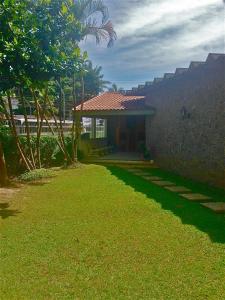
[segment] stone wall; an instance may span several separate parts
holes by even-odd
[[[225,188],[225,55],[214,56],[210,55],[205,63],[197,64],[191,64],[190,68],[179,74],[175,74],[172,78],[166,79],[151,86],[145,91],[147,104],[156,108],[156,113],[154,117],[147,118],[146,123],[147,136],[146,140],[147,146],[151,149],[154,154],[156,162],[163,168],[174,171],[182,175],[220,187]]]

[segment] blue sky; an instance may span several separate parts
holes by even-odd
[[[104,43],[100,46],[96,46],[93,40],[89,38],[81,44],[82,50],[87,50],[90,58],[94,64],[101,65],[106,79],[126,89],[130,88],[151,80],[162,75],[166,72],[172,72],[178,67],[187,67],[191,60],[205,60],[209,52],[225,52],[225,14],[223,0],[105,0],[104,2],[108,5],[111,19],[114,25],[118,38],[113,48],[108,49]]]

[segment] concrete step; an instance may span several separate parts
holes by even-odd
[[[95,157],[97,158],[91,157],[93,158],[88,157],[82,162],[87,163],[105,164],[121,165],[125,165],[142,166],[146,166],[154,168],[158,168],[156,164],[153,163],[153,164],[147,161],[143,161],[139,160],[135,161],[136,160],[118,160],[102,159],[98,157],[99,158]]]

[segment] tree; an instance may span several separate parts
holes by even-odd
[[[1,22],[0,43],[0,65],[1,89],[8,97],[1,100],[7,117],[21,157],[27,169],[30,170],[36,168],[37,166],[33,156],[30,140],[29,128],[26,124],[26,131],[29,150],[30,154],[26,154],[20,142],[16,131],[11,100],[12,92],[18,91],[20,102],[23,108],[25,120],[27,120],[27,113],[25,108],[24,89],[29,90],[35,104],[38,117],[37,144],[36,144],[38,167],[41,167],[39,151],[40,145],[40,139],[43,121],[49,99],[48,91],[49,89],[49,81],[53,79],[58,80],[61,76],[65,76],[74,69],[78,67],[77,63],[80,57],[80,50],[76,41],[81,39],[81,26],[72,13],[65,9],[65,1],[74,6],[71,1],[54,0],[48,1],[27,1],[5,0],[0,5],[0,18]],[[61,140],[63,147],[63,133],[61,133]]]
[[[69,0],[3,0],[0,4],[0,21],[1,25],[0,36],[0,82],[1,102],[19,153],[25,167],[29,170],[41,167],[40,145],[43,123],[49,113],[54,120],[58,135],[58,143],[64,155],[67,164],[73,160],[67,150],[64,136],[62,112],[64,100],[63,79],[70,78],[70,84],[80,82],[80,96],[83,102],[85,98],[85,68],[84,63],[87,58],[87,54],[80,51],[79,42],[89,35],[94,35],[97,43],[107,39],[109,48],[117,37],[108,16],[108,9],[101,0],[81,0],[77,1]],[[22,108],[25,120],[27,141],[29,152],[25,151],[24,147],[20,142],[16,129],[12,105],[12,97],[15,93],[18,97]],[[37,125],[36,148],[32,150],[30,131],[27,119],[27,103],[33,105],[37,116]],[[54,108],[54,99],[58,97],[59,107],[59,124]],[[91,76],[95,73],[99,80],[97,84],[103,84],[100,69],[96,69]],[[102,19],[97,23],[96,13],[101,13]],[[91,92],[97,87],[90,87]],[[53,91],[50,89],[54,86]]]
[[[111,87],[107,89],[111,92],[121,92],[125,89],[121,88],[118,88],[118,87],[114,82]]]
[[[110,83],[111,82],[107,81],[103,80],[104,76],[102,73],[102,67],[100,66],[95,66],[94,68],[91,61],[87,61],[86,66],[86,73],[84,74],[85,92],[85,98],[88,99],[89,99],[99,94],[99,93],[104,91],[104,89],[106,89]]]
[[[102,68],[101,66],[97,66],[93,67],[92,61],[88,60],[84,62],[84,70],[83,77],[85,88],[84,95],[84,99],[85,101],[97,95],[102,92],[107,88],[110,83],[109,81],[104,80],[104,76],[102,73]],[[66,111],[65,115],[70,118],[70,111],[71,113],[74,106],[73,101],[73,95],[72,91],[73,87],[73,78],[66,77],[68,78],[63,78],[61,85],[64,92],[65,102],[66,100],[65,111]],[[75,76],[76,104],[80,104],[82,97],[82,87],[80,82],[80,78],[79,76]]]
[[[8,177],[7,172],[6,165],[4,157],[3,146],[1,140],[0,141],[0,186],[4,186],[8,185]]]
[[[2,113],[2,108],[0,105],[0,182],[0,186],[4,186],[8,185],[8,178],[6,165],[4,156],[2,140],[2,130],[1,130],[3,127],[2,128],[2,123],[4,116]]]
[[[95,37],[97,45],[106,40],[108,41],[108,47],[112,46],[117,37],[113,27],[112,23],[109,19],[109,13],[107,7],[102,0],[78,0],[73,8],[74,16],[79,20],[82,25],[82,39],[90,35]],[[95,15],[99,13],[101,16],[101,18]]]
[[[3,142],[2,144],[3,137],[4,132],[5,134],[5,129],[6,129],[4,125],[4,115],[2,112],[2,108],[0,104],[0,186],[4,186],[8,185],[9,181],[7,171],[4,154],[3,147]]]

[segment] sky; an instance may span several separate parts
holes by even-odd
[[[89,57],[95,65],[101,65],[103,68],[104,78],[116,84],[120,88],[129,89],[145,82],[153,80],[156,77],[161,77],[166,72],[174,72],[177,67],[188,67],[191,61],[204,61],[210,52],[225,53],[225,6],[222,0],[104,0],[105,4],[109,7],[110,18],[114,25],[115,30],[117,34],[117,40],[112,48],[108,49],[104,43],[99,46],[97,46],[92,38],[89,38],[85,41],[81,43],[81,48],[88,51]]]

